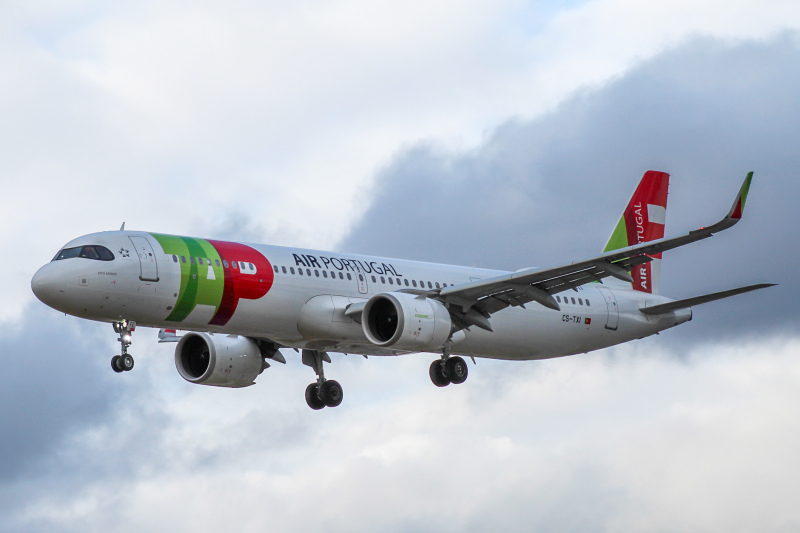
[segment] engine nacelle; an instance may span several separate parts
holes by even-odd
[[[366,304],[362,314],[362,326],[365,334],[370,341],[379,346],[411,351],[425,351],[441,349],[451,333],[453,326],[449,312],[439,301],[427,298],[419,298],[414,295],[405,293],[384,293],[373,296]]]
[[[253,385],[256,377],[268,366],[265,361],[257,344],[246,337],[231,335],[213,335],[206,333],[191,332],[184,335],[176,346],[175,361],[178,372],[184,379],[192,383],[224,387],[238,388]]]

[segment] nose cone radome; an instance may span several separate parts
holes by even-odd
[[[42,267],[36,272],[31,281],[31,287],[33,292],[39,300],[51,307],[55,307],[59,294],[63,292],[63,282],[58,274],[57,269],[54,269],[52,264],[47,264]]]

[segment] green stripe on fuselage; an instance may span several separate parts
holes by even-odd
[[[181,283],[176,305],[166,320],[170,321],[181,322],[195,309],[196,305],[206,305],[215,307],[215,314],[218,309],[221,301],[224,287],[224,272],[222,266],[216,266],[221,259],[215,248],[206,240],[167,235],[152,234],[168,255],[177,255],[181,271]],[[186,256],[186,262],[181,261]]]

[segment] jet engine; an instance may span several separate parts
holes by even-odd
[[[191,383],[234,388],[246,387],[254,384],[254,379],[268,366],[257,344],[248,338],[234,335],[218,335],[192,332],[184,335],[176,346],[175,361],[178,372],[183,378]]]
[[[365,305],[362,315],[362,326],[365,334],[370,341],[378,346],[411,351],[441,350],[452,331],[453,325],[449,312],[440,301],[404,293],[382,293],[372,297]]]

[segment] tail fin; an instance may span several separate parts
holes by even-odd
[[[669,174],[652,170],[646,172],[622,214],[603,251],[607,252],[663,238],[665,225]],[[661,254],[653,255],[653,261],[635,267],[631,272],[634,290],[657,294],[660,282]]]

